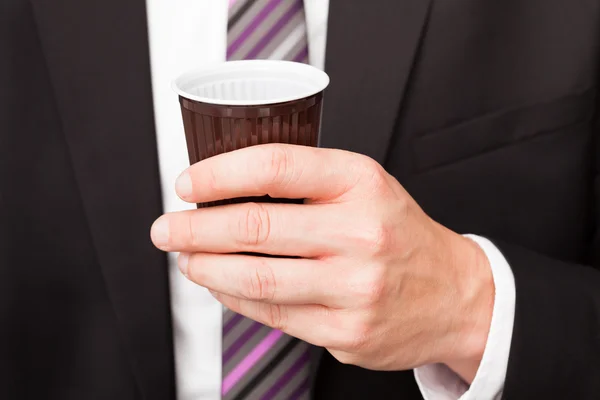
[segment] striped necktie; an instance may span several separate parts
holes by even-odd
[[[227,60],[255,59],[275,59],[302,62],[308,62],[308,45],[303,0],[230,0],[228,27]]]
[[[228,310],[224,312],[223,335],[223,371],[222,400],[305,400],[309,398],[309,345],[299,340]],[[308,47],[303,0],[229,0],[227,60],[256,59],[276,59],[308,62]]]

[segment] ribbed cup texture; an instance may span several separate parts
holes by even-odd
[[[208,104],[180,97],[180,101],[190,163],[194,164],[204,159],[223,153],[255,145],[271,143],[284,143],[317,147],[319,133],[323,93],[321,92],[312,96],[291,102],[267,105],[247,106],[231,106]],[[273,199],[266,197],[241,198],[198,204],[198,208],[203,207],[252,201],[257,202],[290,202],[290,199]]]

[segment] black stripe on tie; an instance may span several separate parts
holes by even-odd
[[[228,31],[237,23],[246,12],[257,0],[247,0],[237,11],[237,12],[230,17],[228,21],[228,28],[227,26]]]
[[[242,390],[233,400],[247,400],[246,396],[250,394],[252,390],[266,378],[275,368],[293,349],[296,345],[300,343],[300,340],[294,337],[289,343],[285,345],[277,355],[272,359],[270,363],[265,366]]]

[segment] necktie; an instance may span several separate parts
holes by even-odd
[[[230,0],[228,27],[227,60],[256,59],[276,59],[303,62],[308,62],[308,47],[303,0]]]
[[[223,371],[222,400],[304,400],[309,398],[309,345],[299,340],[244,317],[227,309],[224,313],[223,334]],[[227,60],[256,59],[277,59],[304,62],[308,62],[308,47],[303,0],[229,0]]]

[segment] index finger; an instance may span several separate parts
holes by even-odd
[[[185,201],[199,203],[240,197],[268,195],[275,198],[330,200],[338,197],[354,186],[353,175],[347,171],[367,157],[345,151],[284,144],[269,144],[254,146],[215,156],[196,163],[185,171],[177,180],[176,189],[179,196]]]

